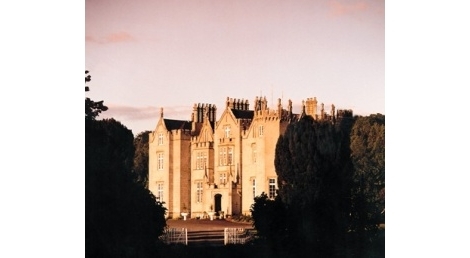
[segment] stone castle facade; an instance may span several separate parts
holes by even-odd
[[[216,106],[211,104],[194,104],[190,121],[168,119],[164,118],[163,108],[154,131],[149,134],[149,189],[168,210],[166,215],[171,218],[178,218],[182,212],[187,212],[191,218],[205,217],[210,210],[225,215],[250,215],[250,208],[254,201],[254,197],[264,192],[271,198],[275,198],[277,187],[277,177],[274,166],[275,148],[279,136],[283,134],[289,124],[296,121],[303,115],[309,115],[318,120],[329,120],[333,122],[346,112],[352,116],[352,110],[335,110],[335,105],[331,106],[330,112],[326,112],[322,103],[319,109],[316,98],[309,98],[302,102],[302,114],[292,113],[292,101],[288,101],[287,109],[283,109],[280,98],[275,109],[268,109],[266,97],[256,97],[251,110],[248,100],[227,98],[225,107],[220,118],[216,121]]]

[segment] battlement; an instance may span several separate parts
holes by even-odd
[[[282,115],[282,109],[280,113],[279,110],[274,110],[267,108],[269,109],[259,110],[255,111],[254,115],[254,119],[262,119],[269,120],[280,119]]]
[[[254,102],[254,109],[249,111],[249,106],[248,99],[226,98],[226,107],[230,108],[237,118],[243,120],[243,130],[246,130],[250,125],[252,120],[257,120],[261,119],[266,120],[294,121],[303,116],[308,115],[312,117],[316,120],[322,120],[331,121],[335,123],[337,119],[347,117],[353,117],[353,111],[349,109],[336,110],[334,104],[331,105],[331,109],[327,112],[323,103],[319,105],[316,97],[306,99],[302,101],[302,110],[301,114],[293,114],[292,109],[292,102],[289,98],[286,110],[283,108],[280,97],[278,100],[277,107],[273,109],[268,108],[266,97],[256,96]],[[215,104],[199,103],[195,103],[193,107],[193,111],[191,115],[191,120],[188,125],[169,126],[167,123],[167,128],[176,129],[186,129],[189,125],[192,136],[197,136],[202,126],[204,119],[207,119],[213,128],[217,122],[216,111],[217,109]],[[160,109],[161,116],[163,119],[163,108]],[[187,134],[183,130],[182,134]],[[166,123],[170,120],[165,119]],[[174,134],[178,134],[176,131]]]
[[[187,129],[174,129],[167,132],[171,135],[172,140],[190,140],[191,138],[191,130]]]

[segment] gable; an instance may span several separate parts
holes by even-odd
[[[166,130],[165,126],[163,122],[163,118],[160,117],[154,130],[154,131],[151,132],[149,136],[149,143],[151,143],[155,140],[157,136],[157,132],[165,131]]]
[[[232,109],[226,108],[220,118],[217,122],[215,128],[214,127],[214,132],[218,130],[220,126],[228,124],[231,124],[236,125],[237,123],[236,117],[234,115],[231,110]]]
[[[196,142],[200,143],[203,142],[214,142],[214,136],[212,127],[210,123],[206,120],[205,120],[199,133]]]

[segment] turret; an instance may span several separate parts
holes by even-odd
[[[315,119],[316,119],[317,107],[317,102],[316,97],[312,98],[307,98],[307,101],[305,102],[306,106],[306,115],[310,115],[311,116]]]

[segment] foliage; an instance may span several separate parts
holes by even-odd
[[[134,152],[132,132],[116,120],[112,119],[105,119],[100,121],[85,119],[85,237],[86,257],[149,257],[154,255],[157,250],[155,244],[159,235],[161,235],[166,224],[164,216],[166,209],[158,202],[150,191],[135,183],[132,172]]]
[[[353,220],[351,227],[352,231],[373,230],[377,229],[377,223],[384,223],[385,220],[383,212],[385,208],[385,116],[378,114],[365,117],[357,117],[351,132],[351,158],[354,165],[354,187],[352,192],[353,208],[352,212]]]
[[[254,228],[257,230],[257,235],[262,238],[275,245],[278,244],[282,244],[283,239],[286,234],[286,213],[284,205],[278,195],[274,200],[269,199],[266,193],[263,192],[260,196],[256,196],[250,210],[252,214]]]
[[[85,99],[85,119],[91,120],[95,120],[98,115],[103,111],[109,110],[107,106],[104,106],[103,101],[96,101],[96,102],[87,97]],[[89,75],[89,71],[85,70],[85,84],[91,80],[91,75]],[[85,85],[85,92],[89,92],[89,87]]]
[[[309,116],[305,116],[295,123],[289,125],[284,134],[279,137],[276,147],[275,156],[275,166],[279,181],[279,194],[286,207],[289,222],[287,226],[290,239],[295,242],[304,244],[316,252],[322,252],[326,255],[337,247],[341,246],[347,227],[347,219],[350,207],[350,201],[349,197],[351,184],[352,166],[349,157],[349,131],[352,123],[346,118],[335,126],[327,121],[316,121]]]
[[[133,172],[136,178],[136,182],[140,184],[146,188],[148,188],[149,158],[149,134],[152,131],[145,131],[140,133],[135,137],[134,142],[135,151],[134,158],[134,163]]]

